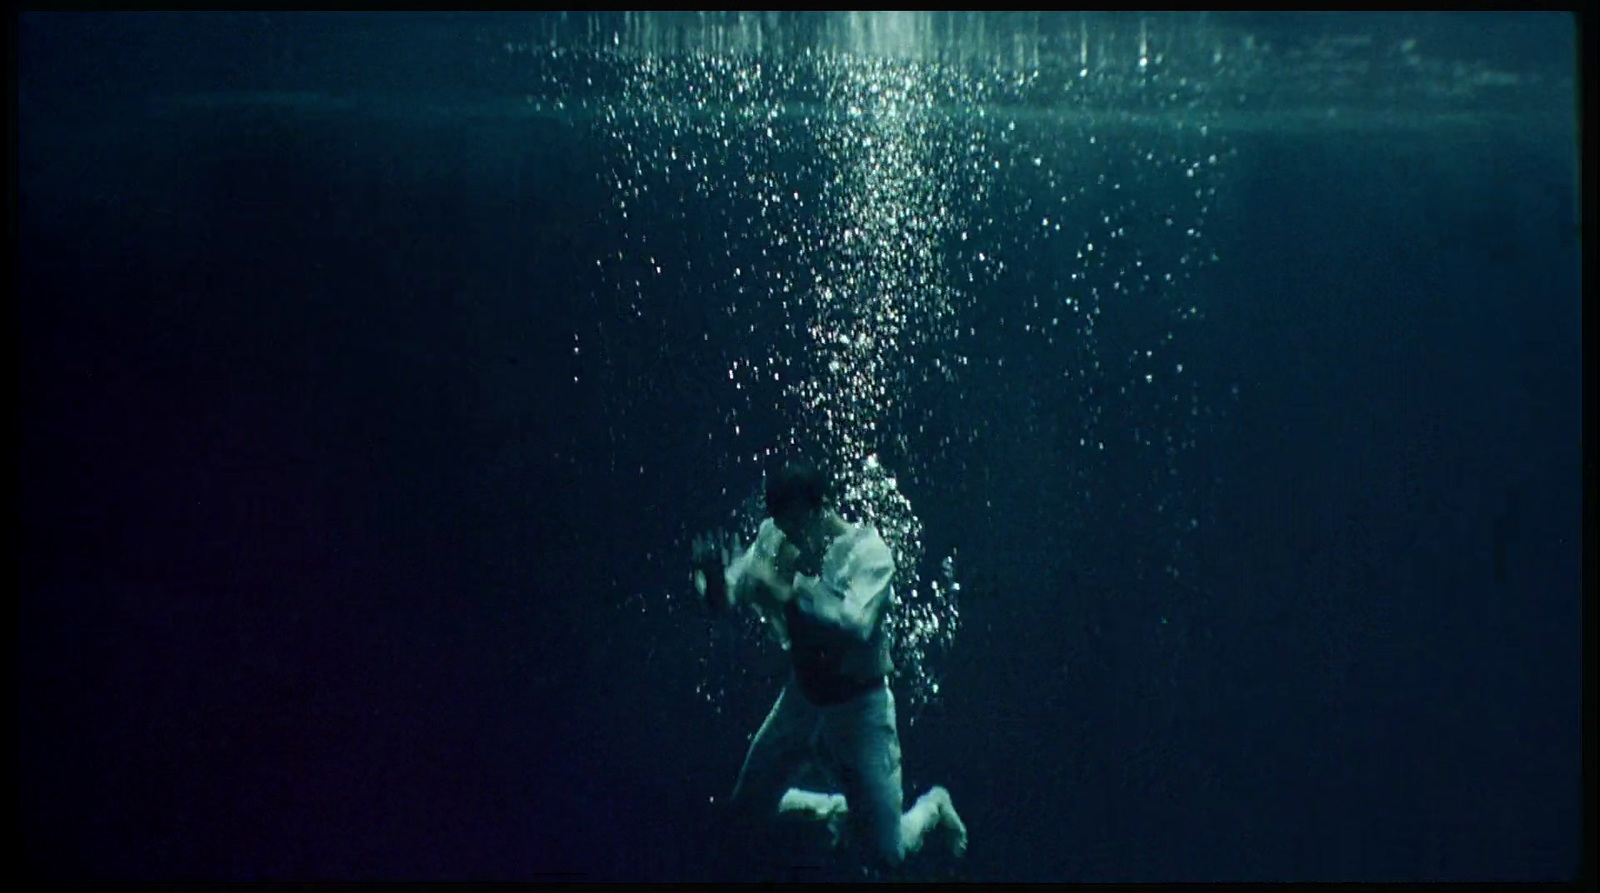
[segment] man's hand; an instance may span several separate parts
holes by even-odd
[[[750,591],[749,600],[766,615],[781,614],[784,605],[792,599],[794,594],[793,580],[794,576],[792,568],[787,574],[768,564],[758,562],[751,565],[747,572],[755,584]]]
[[[702,536],[696,536],[693,541],[693,567],[692,578],[697,591],[705,597],[709,608],[714,612],[720,612],[731,606],[731,597],[727,589],[725,571],[742,549],[735,535],[706,534]]]

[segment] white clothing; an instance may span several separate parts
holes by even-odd
[[[893,553],[874,528],[851,524],[849,529],[829,543],[818,575],[794,574],[794,599],[782,617],[767,618],[785,648],[792,651],[808,691],[819,673],[867,683],[888,673],[892,668],[887,631],[878,620],[894,599],[892,580],[895,569]],[[740,603],[756,583],[748,572],[755,561],[773,566],[786,539],[770,517],[762,521],[756,539],[725,571],[728,589]]]
[[[892,693],[886,678],[891,666],[881,613],[892,600],[893,555],[873,528],[853,525],[830,544],[817,577],[795,574],[795,597],[785,609],[781,629],[796,669],[752,742],[734,788],[733,803],[765,812],[801,812],[834,825],[842,814],[859,839],[890,866],[900,863],[906,853],[919,849],[926,833],[942,824],[947,826],[959,852],[965,848],[965,832],[943,788],[932,788],[904,815],[901,758]],[[785,538],[771,519],[765,519],[753,544],[726,570],[729,589],[741,601],[745,593],[738,587],[756,585],[747,573],[754,561],[775,562]],[[791,788],[808,767],[836,777],[844,797]]]
[[[839,817],[879,859],[891,866],[899,864],[908,853],[919,850],[927,833],[944,824],[957,851],[965,850],[965,832],[944,788],[931,788],[904,814],[901,752],[897,734],[893,695],[887,684],[851,700],[825,707],[813,705],[790,679],[751,744],[731,797],[734,804],[764,811],[802,812],[836,829]],[[843,796],[803,790],[789,786],[808,768],[838,777]]]

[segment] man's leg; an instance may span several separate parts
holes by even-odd
[[[964,824],[955,810],[948,791],[942,786],[935,785],[923,794],[901,819],[901,838],[902,850],[906,853],[915,852],[921,848],[925,835],[937,828],[942,829],[954,855],[963,856],[967,847],[967,832]]]
[[[791,683],[785,686],[751,743],[737,779],[730,801],[735,811],[768,819],[780,810],[791,778],[809,756],[820,716]]]
[[[814,734],[807,757],[780,800],[779,813],[784,816],[825,823],[829,834],[831,847],[837,847],[841,841],[848,812],[846,799],[840,792],[841,786],[833,770],[833,761],[821,739],[819,714],[819,728]]]
[[[936,787],[924,794],[910,810],[902,813],[903,797],[901,756],[892,694],[887,686],[825,711],[824,734],[838,760],[851,823],[862,840],[877,857],[890,866],[898,865],[907,853],[919,850],[927,833],[936,828],[943,828],[956,855],[965,854],[967,833],[944,788]]]
[[[825,823],[829,833],[830,846],[837,847],[842,836],[844,824],[848,816],[847,799],[841,794],[831,794],[791,787],[786,791],[780,801],[779,812],[782,816]]]

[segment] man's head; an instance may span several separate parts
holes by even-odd
[[[767,512],[787,538],[803,551],[822,534],[822,524],[830,499],[829,482],[825,474],[817,467],[807,462],[797,460],[785,463],[767,478],[765,496]]]

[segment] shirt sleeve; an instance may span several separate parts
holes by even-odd
[[[741,603],[750,596],[750,588],[757,585],[749,570],[758,563],[775,564],[778,553],[784,542],[784,537],[771,518],[762,521],[755,539],[743,553],[735,558],[724,571],[729,591],[735,598],[735,603]],[[768,631],[779,645],[786,650],[790,647],[786,620],[782,614],[767,615],[757,608],[756,612],[766,623]]]
[[[783,540],[782,535],[770,517],[762,521],[755,539],[746,550],[731,563],[725,571],[725,577],[729,592],[735,596],[736,601],[744,599],[745,591],[740,587],[747,587],[754,584],[748,573],[753,562],[763,561],[769,564],[774,562]]]

